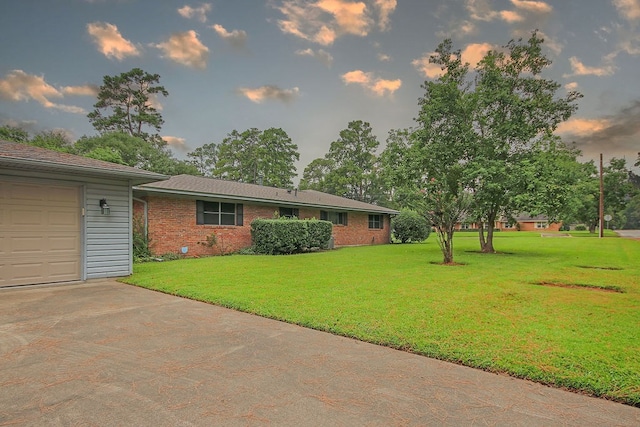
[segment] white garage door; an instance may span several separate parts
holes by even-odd
[[[80,188],[76,186],[65,186],[12,181],[7,179],[0,178],[0,286],[5,286],[46,283],[75,280],[79,280],[81,276],[81,217]]]

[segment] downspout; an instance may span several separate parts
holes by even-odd
[[[148,205],[147,201],[144,200],[139,198],[132,197],[132,200],[137,201],[143,204],[144,208],[144,212],[143,216],[144,220],[144,234],[146,239],[148,240]]]

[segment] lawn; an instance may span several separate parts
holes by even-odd
[[[542,237],[538,233],[498,233],[495,239],[496,254],[480,254],[476,233],[458,233],[455,238],[455,266],[438,265],[443,259],[434,236],[422,244],[391,245],[344,248],[332,251],[286,256],[260,256],[240,255],[137,264],[127,283],[208,302],[304,326],[487,370],[511,375],[640,406],[640,241],[609,237],[599,239],[586,233],[576,233],[570,238]]]

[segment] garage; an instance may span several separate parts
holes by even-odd
[[[0,272],[0,286],[81,280],[81,218],[80,185],[50,185],[33,182],[13,182],[0,178],[0,256],[4,259]]]
[[[13,142],[0,141],[0,288],[17,286],[87,280],[97,278],[120,277],[132,274],[132,186],[167,179],[167,176],[130,167]]]

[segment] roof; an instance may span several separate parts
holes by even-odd
[[[285,206],[310,207],[374,213],[396,214],[400,213],[395,210],[317,191],[313,190],[292,190],[203,177],[187,175],[176,175],[165,181],[150,183],[135,187],[134,191],[149,193],[216,198],[272,204],[277,204]]]
[[[0,167],[35,171],[64,172],[87,176],[100,176],[117,177],[130,180],[135,184],[139,184],[166,179],[169,176],[127,166],[76,155],[54,151],[21,143],[9,142],[0,140]]]

